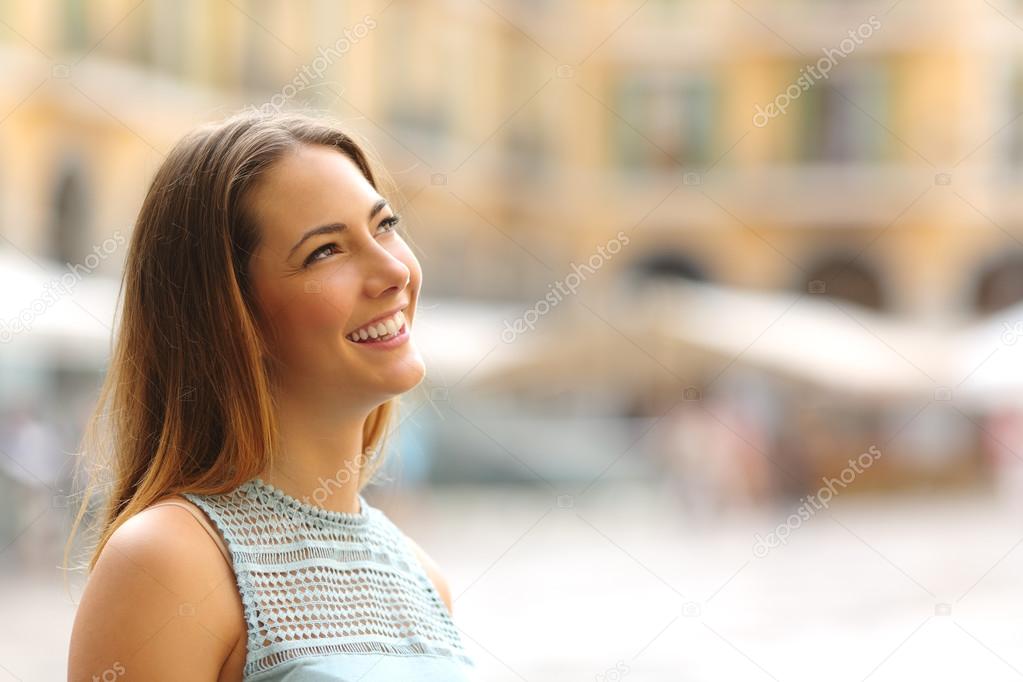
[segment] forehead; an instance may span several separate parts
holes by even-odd
[[[268,246],[279,250],[290,247],[306,229],[333,222],[343,222],[353,226],[364,220],[371,206],[381,197],[351,159],[338,150],[320,145],[300,145],[273,164],[257,184],[249,198],[251,210],[261,232],[262,241]]]

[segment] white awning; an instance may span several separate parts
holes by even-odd
[[[109,353],[111,333],[119,282],[112,278],[89,274],[80,276],[67,267],[61,268],[53,262],[30,258],[16,251],[0,250],[0,346],[34,354],[59,354],[63,357],[77,359],[85,363],[102,362]]]
[[[696,283],[681,285],[676,291],[646,307],[647,315],[657,315],[653,324],[663,334],[685,344],[709,350],[738,363],[757,366],[838,390],[877,396],[930,393],[947,381],[949,349],[942,333],[852,304],[809,293],[744,291]]]

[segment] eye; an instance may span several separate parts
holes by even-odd
[[[386,218],[381,221],[378,226],[378,229],[385,226],[389,228],[387,231],[390,232],[395,230],[397,226],[400,221],[400,216],[397,214]]]
[[[334,243],[330,243],[319,247],[309,254],[303,263],[304,268],[305,267],[318,260],[323,260],[317,255],[327,253],[327,249],[335,248],[334,249],[340,248]]]

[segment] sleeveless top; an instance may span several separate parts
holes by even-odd
[[[243,677],[244,682],[355,680],[363,682],[420,681],[466,682],[475,663],[465,650],[447,608],[405,536],[382,511],[369,505],[359,493],[360,512],[348,513],[327,510],[299,500],[256,477],[222,495],[181,494],[205,512],[226,541],[247,624],[247,646]]]

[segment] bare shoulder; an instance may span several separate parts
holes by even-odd
[[[411,538],[407,535],[404,536],[413,549],[431,581],[434,585],[448,609],[449,613],[453,611],[453,603],[449,587],[437,563]]]
[[[244,619],[233,572],[213,539],[189,512],[179,506],[163,505],[142,510],[117,529],[104,547],[87,582],[75,619],[69,651],[69,680],[107,679],[104,672],[129,679],[164,680],[216,680],[244,631]],[[176,497],[169,499],[194,507],[189,501]]]

